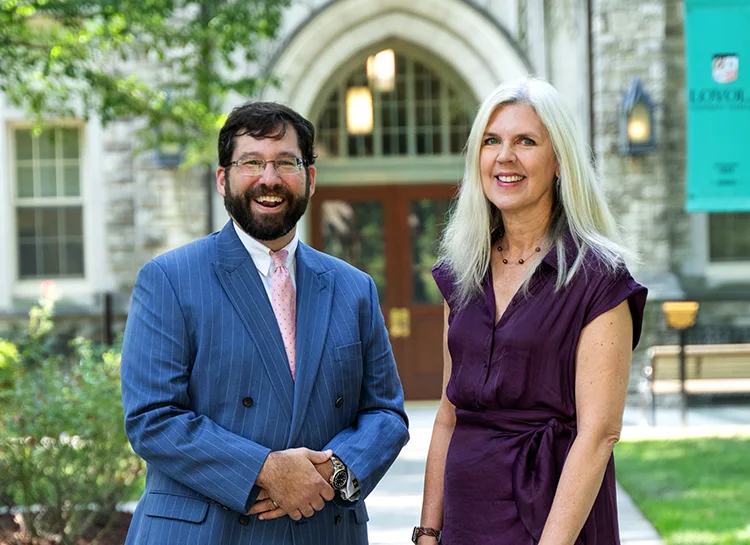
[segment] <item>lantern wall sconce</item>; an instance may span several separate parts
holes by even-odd
[[[653,101],[644,89],[639,78],[635,78],[623,98],[620,114],[620,140],[619,153],[627,155],[637,155],[652,152],[656,150],[654,131],[654,108]]]

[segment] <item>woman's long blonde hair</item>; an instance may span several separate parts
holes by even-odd
[[[481,146],[489,119],[500,106],[508,104],[527,104],[533,108],[549,133],[559,168],[559,180],[555,182],[555,195],[551,219],[546,236],[547,243],[556,247],[558,262],[558,273],[555,290],[561,290],[581,268],[585,256],[589,251],[594,252],[613,271],[622,266],[625,259],[634,259],[633,254],[622,244],[618,227],[606,203],[589,151],[571,114],[555,88],[543,80],[528,77],[500,84],[481,104],[472,126],[466,149],[466,164],[456,203],[443,234],[441,245],[441,260],[450,270],[457,284],[454,296],[456,304],[461,305],[482,292],[482,283],[490,265],[492,234],[495,229],[502,229],[502,214],[485,196],[482,185],[479,158]],[[565,239],[567,230],[571,232],[578,254],[571,266],[567,266]],[[527,275],[527,283],[534,270]]]

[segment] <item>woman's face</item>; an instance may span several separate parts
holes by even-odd
[[[551,213],[554,196],[554,179],[559,169],[549,134],[533,108],[526,104],[514,103],[501,106],[491,116],[483,136],[479,157],[482,185],[486,198],[503,212],[504,217],[537,213]]]

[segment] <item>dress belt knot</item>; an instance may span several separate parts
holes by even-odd
[[[512,484],[514,498],[521,520],[529,533],[537,542],[540,538],[552,505],[564,461],[576,435],[575,428],[575,421],[566,422],[556,417],[552,417],[531,431],[518,453],[513,466]]]

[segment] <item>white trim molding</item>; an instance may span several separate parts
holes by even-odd
[[[309,115],[330,77],[337,73],[342,65],[354,55],[374,44],[396,38],[412,43],[442,59],[464,80],[479,101],[501,82],[526,75],[532,70],[507,33],[478,10],[459,0],[421,0],[417,2],[404,2],[400,0],[346,0],[329,4],[292,34],[268,72],[282,84],[264,89],[263,99],[285,103],[305,116]]]

